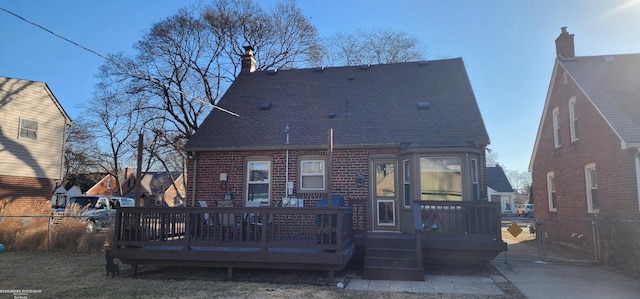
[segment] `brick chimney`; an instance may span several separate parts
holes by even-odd
[[[575,57],[574,44],[574,34],[569,34],[567,31],[567,27],[561,27],[561,33],[555,41],[557,57],[563,59],[570,59]]]
[[[241,69],[241,73],[250,73],[255,71],[256,69],[256,61],[254,55],[254,49],[251,45],[242,47],[245,49],[245,54],[241,56],[241,61],[242,65]]]

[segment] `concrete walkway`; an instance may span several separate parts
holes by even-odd
[[[366,280],[358,278],[352,279],[345,288],[349,290],[368,291],[408,292],[415,293],[456,294],[493,295],[501,295],[505,293],[494,283],[499,282],[506,282],[502,276],[491,277],[479,276],[445,276],[447,275],[432,276],[426,275],[424,281],[399,281],[377,280]]]

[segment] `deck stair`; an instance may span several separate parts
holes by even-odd
[[[399,280],[424,281],[424,273],[423,269],[418,267],[418,261],[414,236],[409,235],[399,234],[384,234],[368,235],[365,255],[364,276],[365,279],[380,280]]]

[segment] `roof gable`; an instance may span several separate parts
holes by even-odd
[[[513,192],[513,189],[505,174],[503,170],[499,165],[495,167],[487,167],[487,186],[493,189],[498,192]]]
[[[235,148],[284,148],[287,137],[285,132],[288,125],[290,146],[315,147],[326,145],[328,129],[334,129],[334,146],[418,144],[425,147],[485,145],[490,142],[466,72],[461,58],[443,60],[379,65],[242,73],[223,96],[218,105],[240,115],[235,116],[217,109],[213,110],[193,136],[186,146],[187,150],[209,150]]]
[[[624,54],[622,55],[588,56],[567,60],[560,60],[560,64],[567,72],[619,137],[623,143],[640,145],[640,83],[638,79],[640,75],[640,54]]]

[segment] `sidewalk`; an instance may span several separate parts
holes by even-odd
[[[558,259],[552,254],[546,256],[544,262],[539,258],[537,250],[534,246],[522,243],[509,244],[509,250],[505,259],[504,255],[499,255],[493,262],[494,267],[529,299],[548,298],[640,298],[640,281],[628,277],[595,263],[574,262]]]
[[[423,293],[446,294],[463,294],[484,295],[488,296],[495,295],[503,295],[504,291],[494,283],[507,282],[502,276],[470,276],[426,275],[424,281],[399,281],[377,280],[366,280],[358,278],[352,279],[345,288],[349,290],[366,291],[375,291]]]

